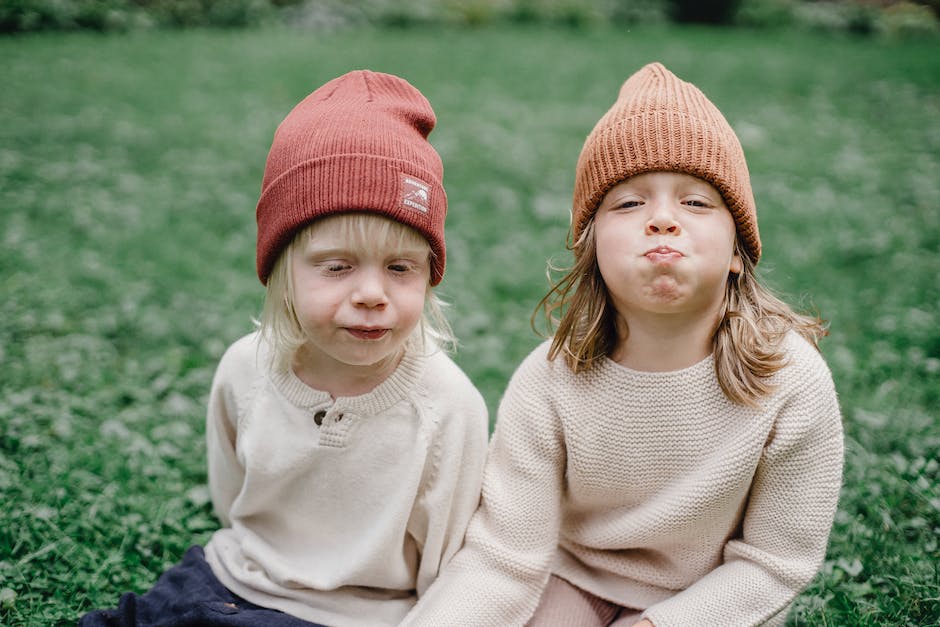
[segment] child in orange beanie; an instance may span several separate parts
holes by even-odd
[[[450,333],[431,288],[442,280],[445,264],[444,222],[447,205],[440,158],[427,139],[437,120],[425,97],[400,77],[358,70],[328,82],[299,103],[278,127],[267,161],[257,213],[257,272],[267,290],[260,330],[235,342],[222,357],[212,387],[207,418],[208,476],[212,503],[222,525],[204,548],[195,546],[145,594],[124,594],[117,609],[87,613],[80,625],[306,626],[367,627],[398,624],[461,545],[468,521],[477,505],[488,436],[486,403],[466,376],[438,346]]]
[[[744,153],[730,125],[701,91],[654,62],[626,80],[615,103],[588,136],[577,164],[572,219],[574,266],[541,303],[556,328],[554,337],[536,349],[516,371],[502,401],[484,476],[483,495],[462,549],[406,621],[406,625],[735,626],[783,623],[789,604],[814,576],[824,556],[840,489],[843,448],[840,409],[829,371],[815,344],[825,332],[818,320],[799,315],[759,284],[754,270],[762,250]]]

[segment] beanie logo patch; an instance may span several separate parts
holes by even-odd
[[[430,186],[417,178],[410,175],[402,174],[402,183],[401,202],[404,207],[424,213],[428,213],[430,204]]]

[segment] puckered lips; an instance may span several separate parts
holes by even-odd
[[[654,264],[669,264],[677,261],[684,256],[682,252],[666,245],[660,245],[646,251],[644,255],[648,260]]]

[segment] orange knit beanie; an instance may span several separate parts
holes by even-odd
[[[686,173],[707,181],[720,192],[735,221],[738,234],[748,256],[756,263],[761,253],[755,204],[743,150],[734,131],[720,112],[697,87],[681,80],[659,63],[652,63],[635,72],[621,87],[617,101],[599,121],[586,139],[577,164],[572,213],[572,233],[575,242],[592,218],[604,196],[615,185],[632,176],[646,172],[665,171]]]
[[[277,128],[267,159],[256,214],[258,228],[257,247],[257,274],[264,285],[278,256],[298,230],[316,218],[337,213],[354,211],[375,212],[418,230],[428,241],[432,252],[431,285],[441,282],[445,266],[444,224],[448,201],[442,184],[443,170],[441,159],[427,139],[437,120],[428,100],[407,81],[392,75],[360,70],[335,78],[310,94],[293,109]]]

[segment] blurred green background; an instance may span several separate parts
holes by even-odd
[[[790,625],[930,625],[940,623],[940,410],[940,45],[935,8],[926,3],[765,0],[713,3],[546,0],[299,2],[180,0],[20,0],[0,2],[0,228],[0,621],[12,625],[73,624],[82,611],[115,603],[124,590],[144,590],[193,543],[203,542],[217,526],[208,503],[202,435],[206,397],[215,365],[227,345],[251,329],[264,292],[254,273],[254,209],[268,146],[277,123],[306,93],[343,72],[363,67],[402,75],[425,93],[439,116],[431,140],[443,157],[449,198],[447,274],[440,290],[462,345],[455,358],[481,389],[493,413],[514,366],[541,340],[528,326],[533,307],[547,289],[546,261],[569,262],[565,246],[574,167],[583,139],[614,99],[624,78],[654,59],[701,87],[734,125],[748,156],[765,250],[760,266],[763,279],[794,303],[831,321],[832,335],[822,342],[843,404],[847,447],[844,489],[826,561],[813,585],[797,600]]]

